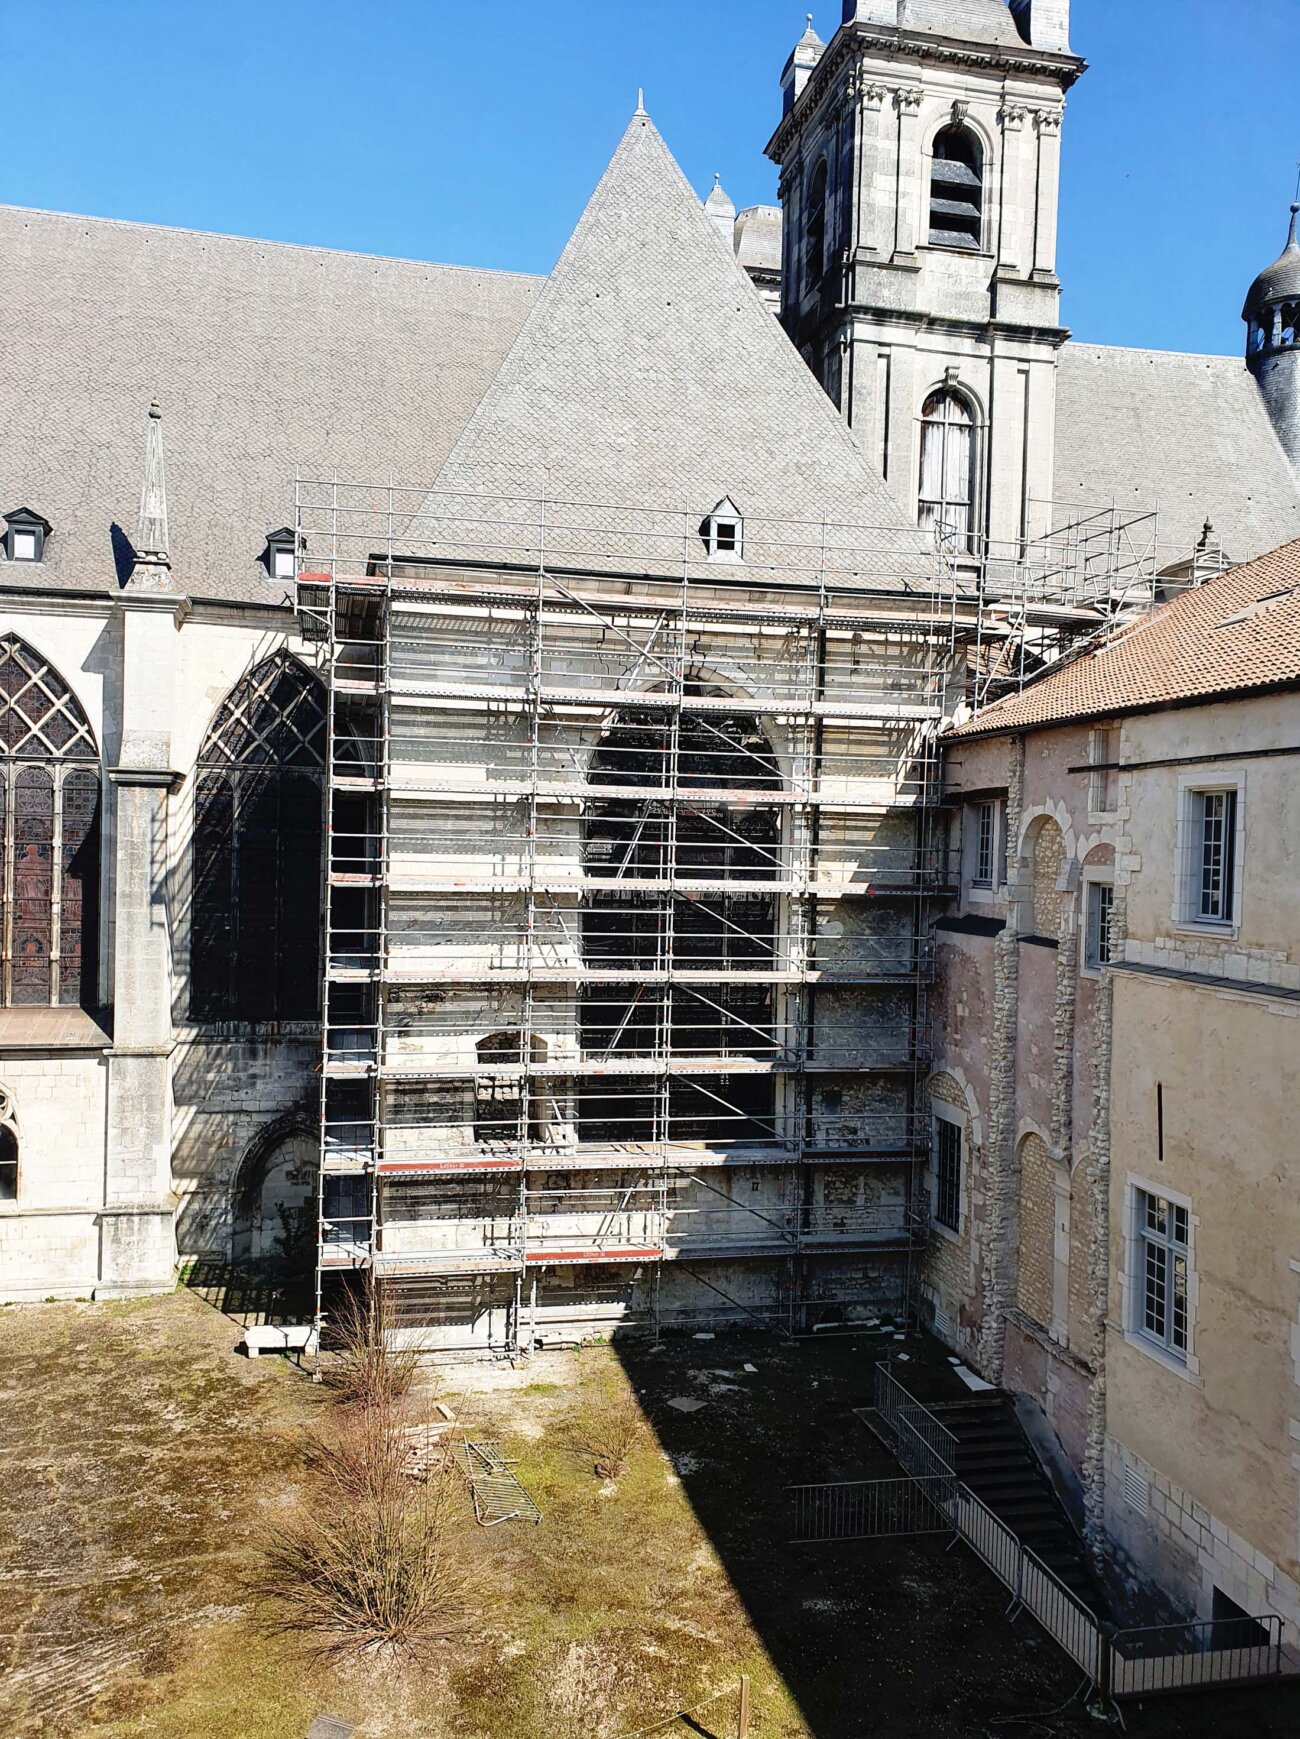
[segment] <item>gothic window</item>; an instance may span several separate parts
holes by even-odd
[[[0,1002],[5,1006],[96,1006],[100,788],[99,754],[87,717],[62,678],[36,651],[14,635],[0,636]]]
[[[967,553],[973,548],[975,464],[974,417],[967,401],[951,390],[943,389],[930,394],[922,406],[922,416],[918,518],[923,529],[934,529],[945,543]]]
[[[979,141],[968,127],[948,126],[936,136],[933,146],[929,224],[930,244],[978,252],[982,238],[983,184],[983,154]]]
[[[821,282],[825,270],[828,170],[826,160],[821,158],[810,182],[807,196],[806,237],[806,281],[809,288],[814,287]]]
[[[219,710],[201,750],[195,780],[191,965],[191,1015],[198,1020],[314,1020],[319,1011],[323,778],[326,737],[325,694],[319,682],[295,659],[282,651],[263,661],[229,693]]]
[[[0,1086],[0,1201],[16,1201],[18,1193],[19,1171],[19,1134],[16,1114],[8,1091]]]

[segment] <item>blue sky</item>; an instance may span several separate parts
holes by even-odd
[[[717,170],[737,204],[774,201],[775,173],[761,153],[778,113],[779,70],[803,24],[804,0],[251,0],[4,0],[6,141],[0,160],[0,199],[13,203],[470,264],[544,272],[554,260],[645,85],[649,109],[690,178],[703,192]],[[1080,337],[1102,342],[1226,352],[1241,348],[1240,306],[1250,278],[1280,252],[1300,148],[1300,108],[1294,96],[1297,0],[1074,0],[1074,45],[1093,65],[1071,98],[1066,128],[1061,261],[1067,322]],[[819,0],[813,11],[824,37],[838,20],[839,0]]]

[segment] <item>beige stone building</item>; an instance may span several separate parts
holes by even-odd
[[[1300,1221],[1296,1185],[1300,1090],[1300,912],[1296,898],[1300,811],[1293,774],[1300,720],[1300,542],[1207,582],[947,734],[948,791],[960,812],[964,857],[961,911],[941,924],[941,1053],[932,1086],[937,1201],[945,1163],[956,1166],[958,1205],[925,1282],[939,1332],[1025,1401],[1040,1444],[1075,1481],[1092,1538],[1134,1590],[1201,1618],[1272,1612],[1296,1624],[1300,1575]]]

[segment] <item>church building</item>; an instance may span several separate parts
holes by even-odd
[[[931,1154],[926,1079],[935,1052],[932,921],[954,892],[937,745],[941,725],[1128,607],[1300,537],[1300,253],[1295,240],[1249,291],[1243,359],[1094,347],[1061,327],[1056,247],[1065,108],[1086,68],[1070,48],[1068,0],[851,0],[828,43],[809,25],[781,75],[780,214],[691,193],[646,115],[638,112],[555,272],[547,279],[0,207],[7,362],[0,383],[0,1298],[109,1297],[171,1287],[179,1262],[308,1263],[387,1276],[404,1320],[438,1343],[504,1348],[638,1320],[819,1322],[916,1313],[926,1282],[918,1179]]]

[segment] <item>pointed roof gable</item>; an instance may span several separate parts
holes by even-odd
[[[697,526],[723,496],[735,498],[747,520],[746,552],[754,560],[756,522],[793,520],[868,528],[876,550],[913,565],[928,547],[914,523],[874,469],[734,258],[648,118],[635,115],[553,272],[489,389],[452,450],[424,505],[425,523],[440,521],[436,552],[447,557],[462,540],[450,531],[452,491],[552,504],[577,503],[675,516],[679,540],[671,559],[681,568],[680,525]],[[599,535],[590,537],[591,565],[604,566]]]

